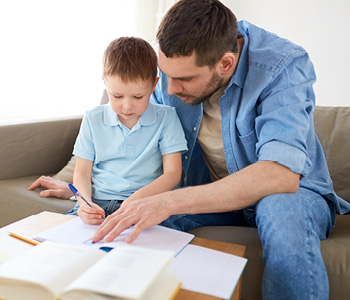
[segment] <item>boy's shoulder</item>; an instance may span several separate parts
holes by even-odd
[[[105,105],[99,105],[86,111],[84,117],[86,119],[90,121],[88,122],[100,122],[104,120],[105,118],[106,113],[109,114],[106,112],[107,106],[106,108],[107,104],[103,104]]]
[[[103,113],[105,109],[105,106],[108,104],[102,104],[104,105],[99,105],[87,110],[85,114],[90,116],[93,115],[101,113]]]
[[[175,108],[174,107],[166,106],[168,105],[161,104],[150,102],[149,105],[153,106],[156,111],[171,112],[175,112]]]
[[[151,110],[153,110],[156,117],[159,121],[162,120],[166,120],[169,122],[171,121],[169,120],[177,119],[178,117],[175,108],[166,105],[149,102],[149,106],[151,106]]]

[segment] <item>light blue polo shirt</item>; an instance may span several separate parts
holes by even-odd
[[[187,144],[181,124],[174,108],[162,105],[150,103],[147,109],[132,129],[130,130],[120,122],[118,117],[109,104],[99,106],[87,112],[83,119],[78,137],[74,146],[73,154],[86,160],[93,161],[92,178],[92,195],[95,199],[106,200],[123,200],[132,195],[135,191],[152,182],[162,174],[162,156],[170,153],[187,151]]]

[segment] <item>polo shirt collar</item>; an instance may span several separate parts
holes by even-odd
[[[146,110],[141,116],[139,120],[140,125],[143,126],[149,126],[155,123],[156,121],[156,113],[155,104],[149,102],[148,106]]]
[[[156,111],[154,106],[155,105],[150,102],[146,110],[141,116],[137,124],[139,124],[142,126],[148,126],[153,124],[156,120]],[[117,126],[122,124],[119,119],[118,116],[113,110],[110,104],[110,103],[104,105],[104,123],[109,126]]]

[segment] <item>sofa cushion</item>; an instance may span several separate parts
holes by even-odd
[[[321,240],[321,250],[328,275],[330,284],[330,299],[349,299],[350,293],[350,243],[350,215],[337,215],[336,220],[336,225],[327,240]]]
[[[63,181],[69,182],[73,182],[73,175],[76,161],[76,157],[74,156],[73,155],[67,164],[67,165],[62,168],[58,173],[53,176],[53,177]]]
[[[39,213],[43,211],[47,211],[61,213],[65,213],[71,209],[75,205],[74,201],[58,199],[53,197],[45,198],[40,197],[39,194],[43,188],[38,188],[32,191],[27,190],[29,185],[39,177],[36,175],[34,176],[25,177],[14,179],[0,180],[0,188],[1,192],[0,197],[0,215],[0,227],[4,226],[31,215]]]
[[[331,177],[333,181],[336,193],[346,201],[350,202],[350,107],[327,107],[317,106],[314,115],[314,123],[315,129],[323,148],[327,161]]]

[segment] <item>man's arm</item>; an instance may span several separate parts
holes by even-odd
[[[70,199],[74,194],[69,190],[67,182],[48,176],[41,176],[31,184],[28,188],[28,190],[34,190],[34,189],[39,187],[43,187],[47,188],[47,189],[40,192],[40,196],[43,197],[55,197],[63,199]]]
[[[218,181],[205,185],[180,189],[133,201],[125,206],[107,219],[100,227],[92,239],[95,242],[103,238],[107,242],[111,241],[123,231],[135,223],[134,231],[127,237],[126,242],[133,242],[141,232],[146,228],[160,223],[171,215],[178,214],[192,214],[221,212],[237,210],[241,209],[256,203],[265,196],[278,193],[294,193],[298,190],[299,186],[300,175],[281,165],[275,162],[267,161],[260,161],[226,177]]]

